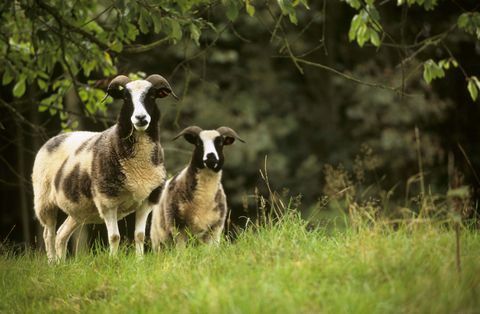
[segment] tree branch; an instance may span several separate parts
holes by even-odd
[[[399,88],[389,86],[378,83],[363,81],[355,77],[342,72],[335,69],[322,64],[313,62],[295,57],[295,62],[323,69],[333,73],[358,84],[377,88],[392,91],[398,94],[406,96],[416,96],[412,94],[406,94]]]
[[[165,37],[163,38],[148,44],[142,45],[132,45],[124,47],[124,48],[121,53],[129,54],[133,54],[142,53],[153,49],[169,41],[170,37]]]
[[[57,11],[56,9],[43,2],[42,0],[36,0],[37,5],[46,11],[53,16],[56,21],[60,24],[64,26],[69,30],[79,34],[91,41],[101,48],[105,50],[109,50],[109,46],[101,41],[93,35],[81,28],[79,28],[65,20]]]
[[[16,116],[19,121],[27,125],[33,129],[34,130],[40,133],[40,135],[44,137],[44,138],[48,138],[47,133],[46,135],[45,129],[34,124],[29,121],[11,105],[0,98],[0,104],[6,108],[12,113]]]

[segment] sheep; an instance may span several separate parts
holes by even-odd
[[[124,99],[116,124],[102,132],[89,132],[81,131],[61,134],[50,139],[41,147],[35,158],[32,175],[34,195],[34,211],[44,230],[43,234],[48,261],[64,260],[66,256],[67,244],[72,233],[82,224],[105,223],[107,228],[111,256],[116,256],[120,239],[117,221],[135,211],[135,233],[136,255],[143,256],[146,221],[152,206],[157,203],[166,178],[163,149],[160,144],[159,133],[159,122],[160,112],[156,105],[156,99],[171,95],[177,99],[167,80],[158,74],[154,74],[143,80],[130,81],[128,77],[121,75],[114,78],[108,86],[107,93],[115,99]],[[59,208],[66,213],[67,217],[56,233],[57,213]]]
[[[160,246],[173,242],[180,247],[184,247],[189,235],[195,236],[199,240],[205,243],[218,245],[224,226],[227,208],[226,196],[221,182],[222,168],[224,163],[223,146],[233,144],[235,139],[244,142],[235,131],[227,127],[221,127],[215,130],[203,130],[197,126],[192,126],[186,128],[177,135],[174,140],[182,136],[190,143],[195,146],[191,160],[188,166],[172,178],[167,181],[160,198],[160,202],[153,207],[150,238],[152,242],[152,247],[155,252],[160,252]]]

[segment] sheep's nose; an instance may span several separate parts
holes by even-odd
[[[135,115],[135,117],[138,121],[142,121],[146,120],[146,115],[144,114],[142,115]]]
[[[217,162],[218,161],[214,153],[209,153],[206,155],[206,159],[208,160]]]
[[[214,169],[216,168],[218,164],[218,160],[215,155],[216,154],[210,153],[209,152],[206,156],[205,164],[207,168]]]

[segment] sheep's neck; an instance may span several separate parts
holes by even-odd
[[[217,191],[221,181],[221,171],[215,172],[210,169],[206,168],[199,168],[194,166],[190,164],[187,169],[187,173],[186,177],[187,183],[192,194],[191,196],[193,201],[200,198],[204,200],[209,199],[214,200]]]
[[[149,127],[144,131],[136,131],[130,119],[132,114],[132,105],[124,104],[121,110],[117,120],[117,132],[118,136],[122,139],[129,139],[135,133],[140,133],[145,132],[145,134],[149,136],[152,142],[159,142],[159,124],[160,112],[156,106],[154,106],[152,112],[149,113],[151,117],[151,121]]]

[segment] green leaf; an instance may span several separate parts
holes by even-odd
[[[473,101],[477,101],[476,100],[478,96],[478,90],[476,85],[473,79],[469,79],[468,81],[467,88]]]
[[[292,24],[297,25],[298,21],[295,11],[289,14],[289,19]]]
[[[13,95],[18,98],[24,95],[24,94],[26,90],[26,83],[25,79],[27,79],[23,76],[22,75],[15,85],[13,89]]]
[[[246,1],[246,10],[249,15],[252,16],[255,14],[255,7],[252,5],[251,5],[249,1]]]
[[[132,24],[127,22],[125,26],[127,31],[126,32],[127,39],[131,41],[134,41],[139,33],[138,29]]]
[[[6,85],[13,81],[14,78],[11,72],[8,67],[5,70],[5,71],[2,78],[2,85]]]
[[[195,42],[197,46],[199,46],[199,42],[200,34],[201,36],[200,30],[194,23],[190,24],[190,36]]]
[[[152,18],[152,20],[154,28],[154,32],[158,34],[161,30],[162,29],[162,25],[161,20],[162,22],[162,17],[159,13],[155,12],[154,11]]]
[[[182,32],[181,27],[178,21],[174,19],[169,19],[171,31],[170,36],[171,37],[176,40],[180,40],[182,37]]]
[[[226,14],[228,19],[233,22],[234,21],[235,21],[238,16],[239,8],[237,0],[229,0],[231,1],[227,1],[227,9]]]
[[[288,14],[288,10],[286,4],[284,0],[277,0],[277,2],[281,10],[283,15],[287,15]]]
[[[424,63],[424,71],[423,76],[425,81],[426,81],[429,85],[433,79],[442,78],[445,76],[445,72],[441,65],[443,65],[443,64],[440,60],[439,64],[435,63],[431,58]]]
[[[357,32],[359,28],[364,22],[358,13],[352,19],[350,28],[348,36],[349,36],[349,41],[353,41],[356,37],[357,36]]]
[[[464,13],[460,15],[457,21],[457,24],[459,28],[464,28],[468,25],[469,19],[469,13]]]
[[[370,40],[375,47],[379,47],[381,43],[380,40],[378,33],[374,30],[371,30],[370,35]]]
[[[113,51],[117,52],[121,52],[123,48],[123,45],[120,40],[115,40],[110,47]],[[88,77],[88,74],[87,75]]]
[[[149,29],[149,27],[147,19],[148,14],[145,14],[143,9],[142,11],[141,9],[139,16],[139,20],[138,20],[140,32],[145,34],[148,33]]]
[[[475,76],[470,77],[473,78],[471,79],[475,82],[477,89],[479,89],[480,91],[480,80]]]
[[[37,79],[37,84],[42,91],[46,91],[48,90],[48,86],[46,82],[45,81],[41,79]]]
[[[44,112],[49,109],[49,106],[44,104],[40,104],[38,108],[39,113],[40,112]]]
[[[346,0],[346,1],[351,7],[355,9],[359,9],[361,7],[361,3],[360,0]]]
[[[366,24],[362,24],[359,28],[358,32],[357,33],[357,42],[360,47],[363,47],[364,43],[369,39],[369,35],[368,28]]]
[[[107,64],[111,66],[113,64],[112,61],[110,54],[108,52],[104,52],[104,60],[105,60]]]
[[[310,8],[307,2],[307,0],[299,0],[299,4],[300,2],[305,8],[309,10]]]
[[[423,77],[425,81],[426,81],[429,85],[432,79],[431,67],[431,63],[434,61],[430,59],[424,63],[424,68]]]

